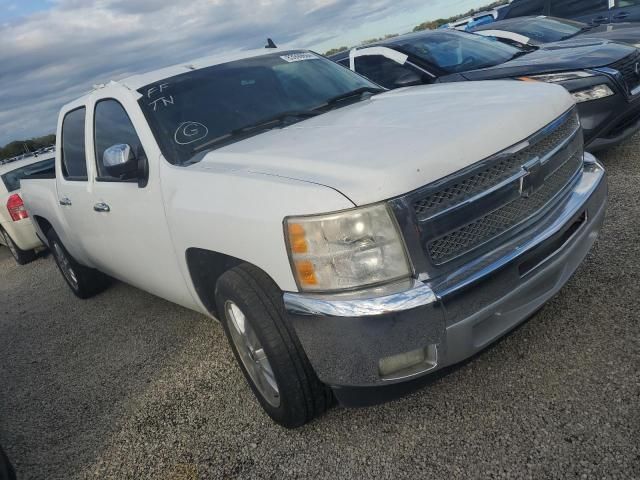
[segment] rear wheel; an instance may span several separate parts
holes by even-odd
[[[66,282],[76,296],[82,299],[87,299],[105,290],[109,283],[109,278],[97,270],[86,267],[77,262],[66,249],[55,232],[52,228],[47,234],[51,251],[56,263]]]
[[[236,358],[251,388],[264,410],[274,421],[287,428],[299,427],[320,415],[333,404],[333,396],[329,388],[319,381],[286,317],[280,291],[273,281],[262,271],[248,264],[242,264],[221,275],[216,287],[216,303],[226,335]]]
[[[29,263],[35,260],[36,256],[35,251],[26,251],[19,248],[12,239],[8,233],[4,230],[0,228],[0,235],[2,235],[5,244],[6,244],[15,260],[20,265],[24,265]]]

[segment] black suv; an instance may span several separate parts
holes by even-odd
[[[520,49],[480,35],[448,29],[407,34],[334,55],[331,59],[387,88],[398,88],[422,84],[467,81],[509,79],[527,81],[539,81],[561,85],[571,93],[577,102],[587,145],[593,151],[616,145],[640,130],[640,51],[633,46],[599,39],[579,38],[543,45],[533,50]]]
[[[537,15],[545,15],[578,20],[586,23],[597,24],[640,21],[640,0],[515,0],[510,4],[499,10],[499,20],[524,16]]]

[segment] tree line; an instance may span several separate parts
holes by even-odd
[[[50,134],[43,136],[29,139],[12,141],[0,149],[0,159],[4,159],[9,158],[29,152],[32,152],[41,148],[55,144],[56,137],[55,134]]]
[[[468,12],[451,17],[427,21],[418,25],[413,28],[414,32],[425,30],[434,30],[446,24],[454,22],[463,18],[470,17],[476,14],[487,10],[491,10],[502,5],[508,4],[510,0],[497,0],[483,7],[469,10]],[[359,45],[365,45],[377,42],[398,36],[400,34],[389,34],[379,38],[369,39],[364,41]],[[329,56],[351,49],[349,48],[351,47],[344,46],[328,50],[324,55]]]

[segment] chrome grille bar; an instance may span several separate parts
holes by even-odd
[[[574,153],[572,157],[546,179],[541,189],[529,197],[519,197],[506,205],[473,222],[430,243],[428,247],[430,256],[436,264],[441,264],[482,245],[496,237],[505,233],[513,227],[525,222],[557,197],[575,176],[583,161],[582,151]]]
[[[473,200],[478,194],[482,195],[493,188],[511,180],[522,172],[522,166],[532,158],[550,157],[557,148],[561,148],[580,128],[578,118],[573,110],[564,115],[530,139],[476,166],[468,173],[459,173],[432,186],[424,196],[415,201],[414,206],[416,214],[421,221],[445,212],[449,209],[465,201]]]

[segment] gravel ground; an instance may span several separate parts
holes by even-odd
[[[468,363],[407,398],[378,407],[357,410],[335,409],[314,423],[296,431],[286,431],[271,423],[254,400],[227,346],[221,327],[203,317],[120,283],[89,302],[74,299],[49,257],[22,268],[15,266],[5,247],[0,250],[0,440],[15,463],[20,479],[114,478],[118,479],[277,478],[640,478],[640,275],[640,136],[621,147],[600,156],[609,170],[611,194],[609,216],[601,238],[587,260],[564,290],[528,323]]]

